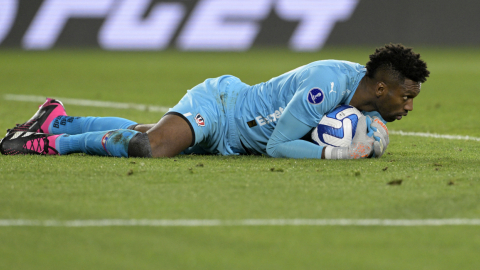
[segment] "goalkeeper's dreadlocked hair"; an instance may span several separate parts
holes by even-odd
[[[366,65],[367,72],[366,76],[373,79],[379,70],[384,70],[395,78],[401,83],[403,83],[405,79],[409,79],[415,82],[424,83],[429,75],[430,73],[427,69],[426,63],[420,59],[420,54],[414,53],[411,48],[407,48],[401,44],[388,44],[381,48],[377,48],[374,54],[369,56],[370,60]]]

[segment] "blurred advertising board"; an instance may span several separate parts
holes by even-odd
[[[479,21],[480,1],[459,0],[454,3],[450,1],[407,0],[403,1],[383,0],[172,0],[165,1],[151,0],[0,0],[0,48],[15,47],[31,50],[45,50],[57,47],[98,47],[108,50],[163,50],[167,48],[176,48],[180,50],[208,51],[215,50],[244,51],[256,46],[268,46],[287,47],[297,51],[318,51],[325,45],[366,45],[393,42],[420,44],[479,44],[480,35],[476,34]]]

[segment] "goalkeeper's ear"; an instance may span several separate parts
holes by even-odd
[[[378,98],[384,95],[388,91],[388,87],[386,83],[382,81],[378,81],[376,84],[375,93],[376,97]]]

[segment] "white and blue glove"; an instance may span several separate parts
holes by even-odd
[[[325,146],[325,159],[354,159],[367,158],[372,156],[374,151],[374,145],[376,141],[372,136],[368,136],[367,131],[367,126],[370,126],[371,120],[370,118],[370,123],[367,123],[368,118],[365,115],[359,118],[355,134],[351,144],[347,147],[339,147]]]

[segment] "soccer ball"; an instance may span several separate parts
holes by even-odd
[[[355,134],[358,120],[363,114],[357,109],[349,105],[340,105],[330,112],[323,116],[323,117],[315,129],[311,132],[312,139],[315,143],[321,146],[346,147],[350,145]]]

